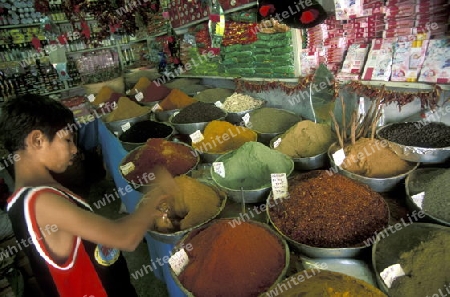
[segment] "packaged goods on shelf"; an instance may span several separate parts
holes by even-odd
[[[342,81],[349,80],[356,80],[360,79],[360,77],[369,48],[369,44],[353,44],[349,46],[346,57],[342,66],[342,68],[335,78]]]
[[[169,1],[169,15],[171,24],[173,28],[176,28],[187,25],[195,21],[208,17],[209,15],[208,7],[205,5],[203,5],[201,1],[176,0],[175,0]]]
[[[394,43],[398,40],[397,38],[383,39],[378,38],[373,40],[372,39],[372,44],[371,49],[369,52],[367,61],[365,65],[364,72],[362,78],[363,80],[388,81],[391,75],[391,70],[393,58],[393,47]]]
[[[429,40],[428,49],[426,53],[425,59],[420,73],[419,80],[421,82],[444,83],[450,83],[450,39],[447,38],[445,39]]]

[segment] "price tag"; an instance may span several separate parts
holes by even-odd
[[[391,288],[392,284],[397,277],[404,276],[405,274],[400,264],[395,264],[388,267],[381,272],[380,275],[384,282],[388,288]]]
[[[100,103],[99,106],[99,108],[103,108],[101,107],[105,106],[105,103]]]
[[[223,178],[225,178],[225,168],[223,162],[213,162],[213,164],[212,164],[214,172],[221,176]]]
[[[142,100],[144,97],[143,93],[141,92],[140,92],[136,94],[135,97],[138,102],[142,101]]]
[[[128,130],[128,128],[129,130],[131,126],[130,122],[127,122],[127,123],[121,126],[122,131],[124,132]]]
[[[344,151],[344,149],[341,149],[337,151],[332,155],[334,161],[336,165],[336,166],[340,166],[344,161],[346,157]]]
[[[127,175],[128,174],[135,169],[135,165],[131,162],[128,162],[127,164],[120,166],[120,169],[123,175]]]
[[[248,127],[250,122],[250,114],[248,113],[246,113],[242,118],[244,122],[244,125]]]
[[[283,199],[287,197],[288,191],[288,184],[287,180],[286,173],[272,173],[271,175],[272,191],[274,199]]]
[[[281,142],[281,138],[279,138],[273,143],[273,147],[276,148],[279,146]]]
[[[411,197],[414,202],[418,207],[422,209],[423,201],[425,196],[425,192],[422,192],[415,195],[412,195]]]
[[[95,101],[95,96],[92,94],[91,94],[87,97],[89,101],[90,103],[91,101],[91,103]]]
[[[204,138],[204,137],[200,130],[198,130],[193,133],[189,135],[193,143],[197,143],[202,141]]]
[[[214,103],[215,106],[219,108],[222,108],[223,106],[222,102],[218,101]]]
[[[183,271],[184,267],[188,264],[189,260],[188,256],[184,249],[181,249],[174,254],[169,258],[168,262],[175,274],[178,275]]]
[[[162,110],[161,106],[157,103],[157,104],[154,105],[151,110],[152,112],[156,112],[158,110]]]

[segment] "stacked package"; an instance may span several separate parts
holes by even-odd
[[[227,76],[255,76],[255,59],[253,51],[253,44],[234,44],[222,48],[222,56],[221,71]]]
[[[183,26],[188,25],[193,22],[197,21],[201,19],[206,19],[209,15],[209,13],[207,5],[203,5],[201,1],[177,0],[171,0],[169,3],[169,17],[173,28],[177,28]]]
[[[423,66],[420,73],[419,81],[423,82],[442,83],[450,83],[450,39],[446,38],[441,39],[431,40],[430,39]]]
[[[360,80],[362,71],[369,47],[369,44],[365,43],[359,44],[355,43],[350,45],[345,59],[341,69],[337,75],[336,79],[343,82],[349,80]]]
[[[397,41],[397,38],[392,38],[384,39],[382,38],[372,39],[372,43],[364,69],[362,80],[388,81],[391,75],[391,69],[393,58],[394,45]]]

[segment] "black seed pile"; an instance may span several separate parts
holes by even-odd
[[[173,117],[172,122],[173,123],[183,124],[190,123],[209,122],[214,120],[218,120],[220,118],[225,116],[225,113],[219,108],[212,104],[208,103],[201,102],[197,102],[184,108],[177,114]]]
[[[379,136],[390,141],[403,145],[427,148],[439,148],[450,147],[450,127],[442,123],[433,122],[429,123],[415,122],[411,122],[407,123],[395,123],[379,131]]]
[[[135,143],[142,143],[146,142],[150,138],[165,138],[172,133],[172,128],[165,124],[149,120],[145,120],[147,121],[142,121],[134,124],[126,131],[119,136],[119,140],[126,142]]]

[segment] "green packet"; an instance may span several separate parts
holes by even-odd
[[[271,54],[271,49],[269,48],[265,48],[261,47],[259,48],[257,47],[252,50],[252,52],[255,54]]]
[[[254,63],[255,67],[264,68],[266,68],[271,69],[273,66],[273,62],[271,61],[268,61],[264,62],[256,62]]]
[[[227,68],[225,69],[232,69],[249,68],[253,68],[254,66],[254,64],[252,63],[235,63],[233,64],[227,65],[223,65]]]
[[[256,73],[260,74],[264,73],[268,74],[272,74],[273,73],[272,68],[268,68],[255,66],[255,69]]]
[[[252,57],[253,55],[254,54],[250,51],[241,51],[239,52],[232,52],[225,54],[226,58],[230,58],[237,57],[235,58]]]
[[[273,48],[272,48],[271,52],[273,55],[277,55],[292,54],[293,52],[293,48],[290,46],[287,47]]]
[[[267,41],[274,40],[281,41],[286,40],[284,41],[290,42],[292,38],[292,34],[291,31],[287,31],[289,32],[273,33],[271,34],[259,32],[257,35],[258,40],[263,40]]]
[[[268,54],[257,54],[255,55],[254,56],[254,60],[259,63],[264,62],[271,62],[273,57],[272,55]]]

